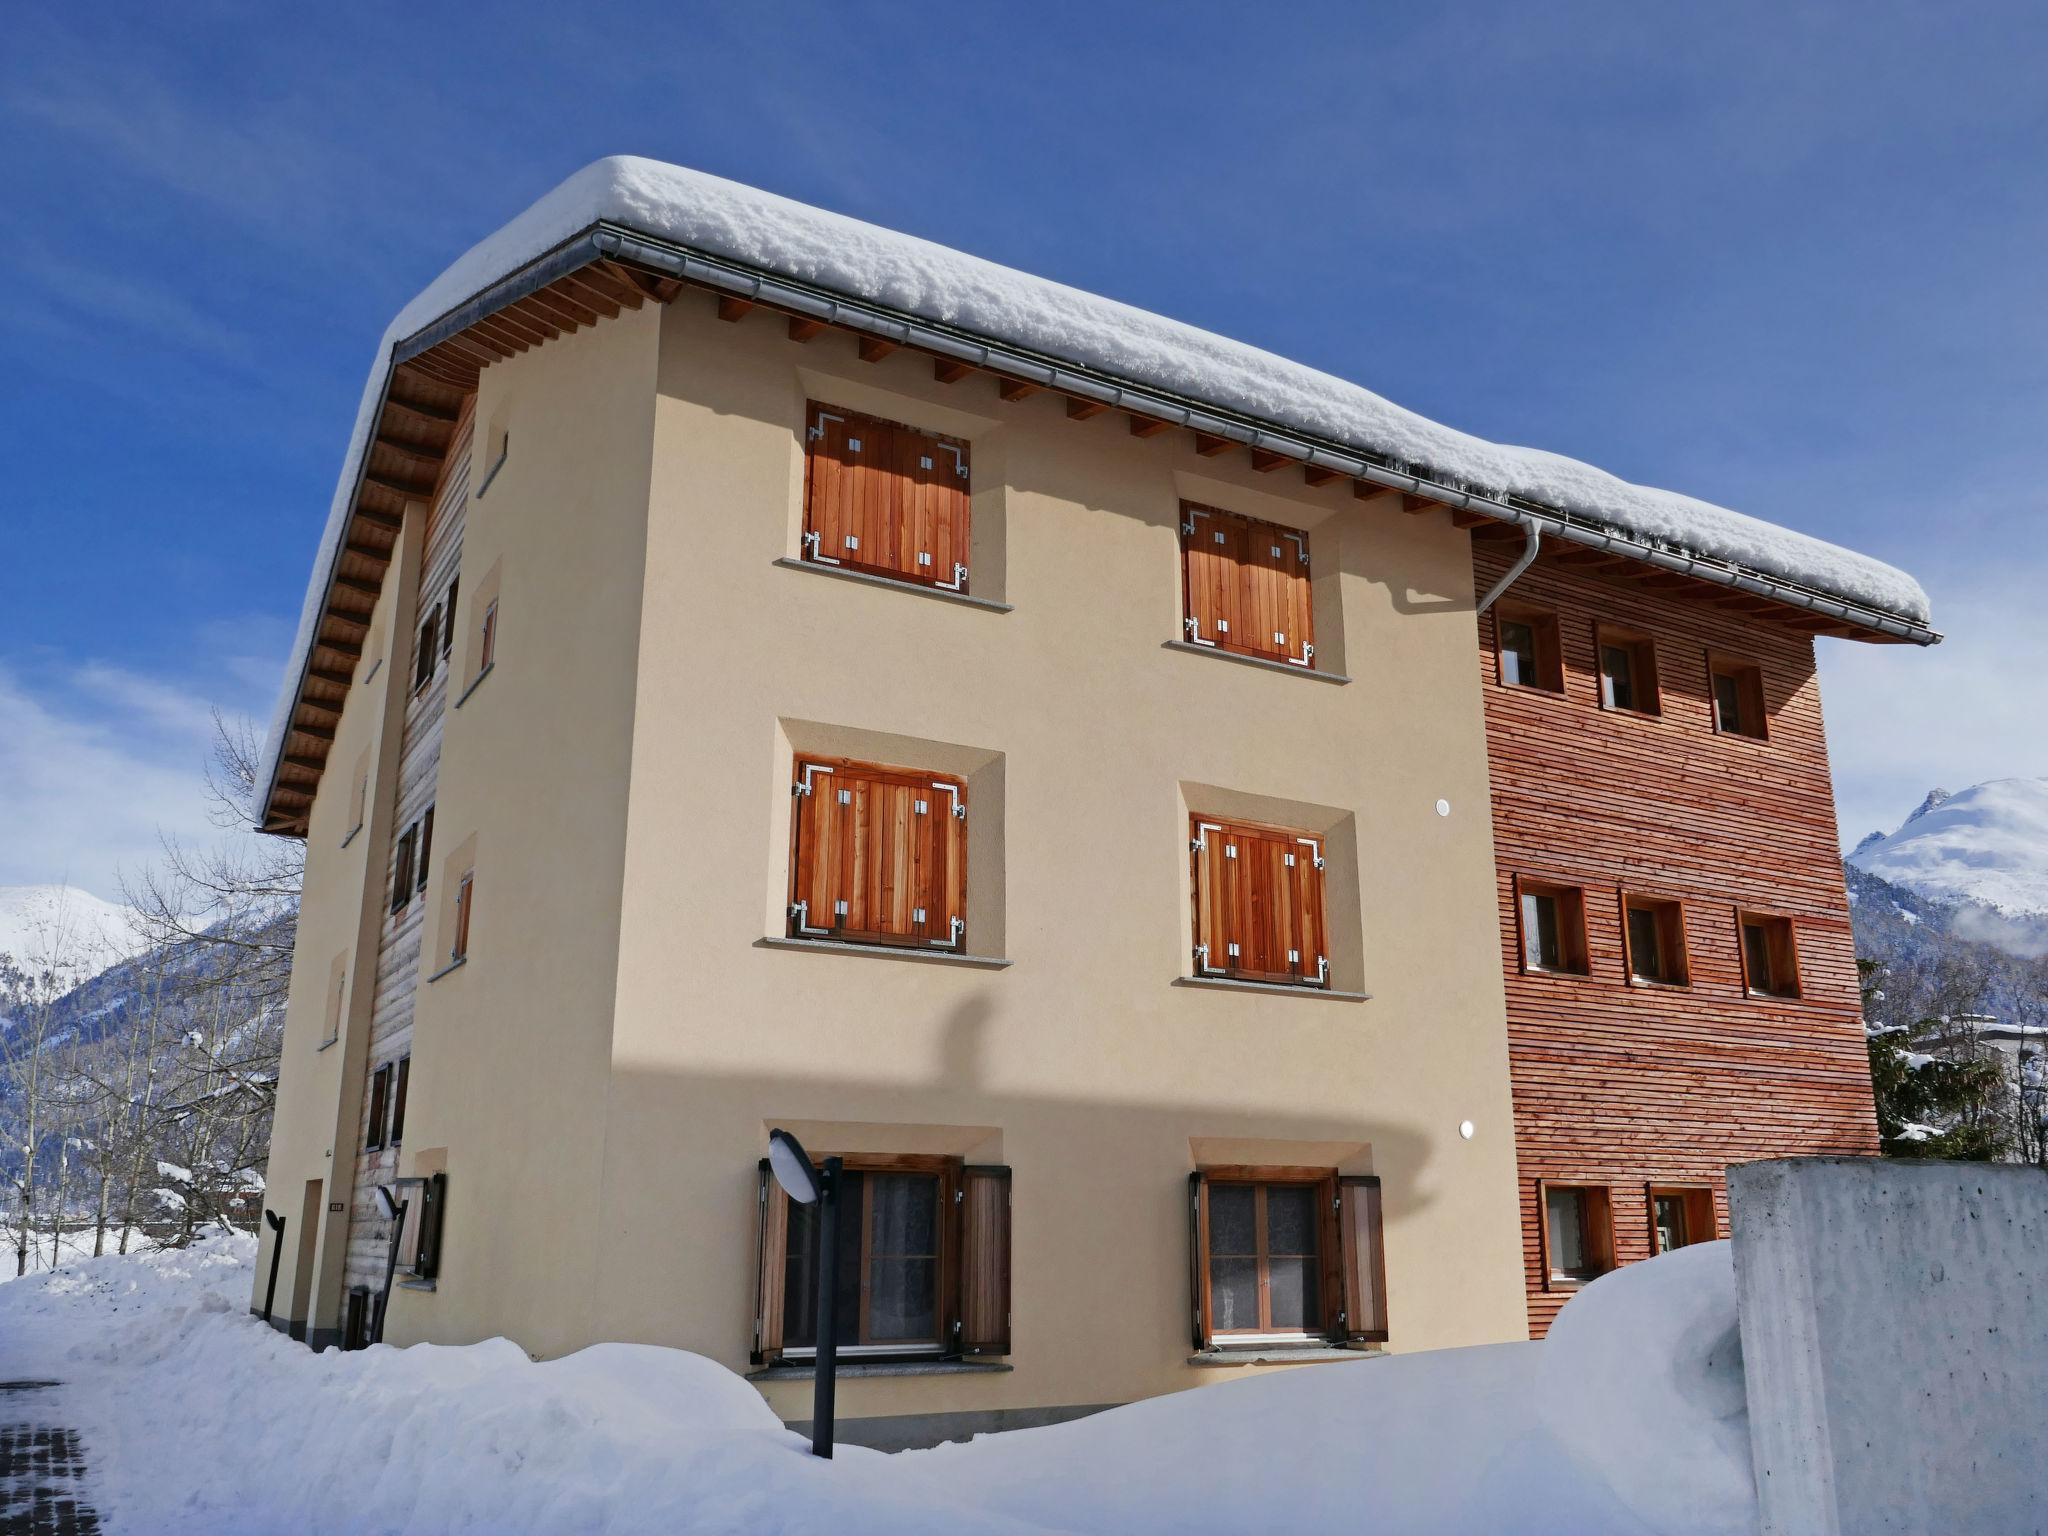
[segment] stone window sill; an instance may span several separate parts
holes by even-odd
[[[884,958],[920,963],[949,965],[980,969],[1007,969],[1013,962],[1006,958],[909,947],[778,937],[765,937],[756,941],[755,947]]]
[[[1366,992],[1341,991],[1327,988],[1252,981],[1220,977],[1181,976],[1174,979],[1174,986],[1258,993],[1282,996],[1292,996],[1353,1003],[1368,1001],[1372,995]]]
[[[343,849],[348,847],[362,830],[363,823],[358,822],[340,842],[339,847]]]
[[[1359,1349],[1307,1346],[1277,1346],[1267,1349],[1241,1347],[1200,1352],[1187,1357],[1187,1364],[1199,1368],[1237,1368],[1254,1365],[1290,1364],[1383,1358],[1386,1352],[1378,1347]]]
[[[467,685],[451,707],[458,710],[494,670],[495,661],[483,667],[476,677]]]
[[[467,956],[463,956],[453,959],[425,979],[430,984],[439,980],[465,965],[467,961]]]
[[[1348,675],[1318,670],[1296,664],[1243,655],[1212,646],[1202,645],[1182,640],[1170,640],[1163,643],[1162,648],[1170,650],[1212,657],[1270,671],[1336,684],[1347,684],[1352,680]]]
[[[986,598],[864,572],[835,567],[815,562],[782,557],[772,563],[778,567],[865,584],[997,612],[1011,612],[1012,605]]]
[[[401,1278],[396,1282],[399,1289],[418,1292],[433,1293],[438,1289],[436,1280],[410,1279]]]
[[[1012,1372],[1014,1366],[1004,1362],[932,1359],[924,1361],[870,1362],[840,1362],[835,1373],[837,1379],[929,1376],[988,1375]],[[749,1371],[746,1379],[754,1381],[813,1380],[816,1374],[813,1362],[788,1362]]]

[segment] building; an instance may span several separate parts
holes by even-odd
[[[1811,635],[1930,642],[1924,596],[1892,569],[1730,513],[1449,433],[1338,380],[1109,302],[677,168],[621,159],[581,172],[447,272],[393,323],[333,508],[267,763],[266,829],[308,841],[307,875],[268,1188],[284,1229],[278,1322],[318,1343],[513,1338],[540,1356],[617,1338],[687,1347],[754,1375],[785,1418],[807,1413],[815,1234],[764,1172],[772,1127],[847,1159],[860,1239],[840,1267],[844,1416],[877,1444],[1049,1419],[1278,1362],[1526,1337],[1530,1321],[1515,1094],[1532,1082],[1521,995],[1501,983],[1503,879],[1591,880],[1568,831],[1502,862],[1506,708],[1475,670],[1475,608],[1505,549],[1540,553],[1511,597],[1564,593],[1765,659],[1764,709],[1804,709],[1798,768],[1761,812],[1833,838],[1811,698]],[[1544,1178],[1718,1177],[1695,1125],[1652,1167],[1552,1159]],[[1869,1089],[1831,1075],[1843,1018],[1807,1014],[1840,1139],[1868,1138]],[[1818,990],[1838,981],[1807,909],[1772,900]],[[1579,667],[1578,639],[1536,624],[1528,666]],[[1673,704],[1696,687],[1660,652]],[[1707,988],[1656,996],[1687,1015]]]

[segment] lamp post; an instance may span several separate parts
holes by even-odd
[[[277,1282],[286,1219],[266,1208],[264,1212],[265,1221],[272,1231],[272,1253],[263,1314],[265,1325],[271,1324],[275,1290]]]
[[[778,1185],[794,1203],[818,1206],[818,1267],[814,1380],[813,1455],[828,1459],[833,1455],[837,1344],[836,1315],[838,1260],[838,1199],[842,1159],[827,1157],[822,1168],[816,1167],[795,1137],[778,1127],[770,1133],[769,1163]]]

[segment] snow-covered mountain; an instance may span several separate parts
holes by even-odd
[[[0,960],[9,960],[23,971],[39,971],[55,964],[70,985],[76,986],[140,952],[145,946],[135,929],[131,910],[74,887],[59,885],[0,886]]]
[[[1937,901],[1976,903],[2006,918],[2028,919],[2048,916],[2048,778],[2009,778],[1990,781],[1953,794],[1934,789],[1895,832],[1867,836],[1848,857],[1852,866]]]

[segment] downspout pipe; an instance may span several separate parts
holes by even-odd
[[[1522,553],[1516,561],[1479,602],[1475,610],[1475,616],[1484,615],[1528,569],[1539,555],[1542,535],[1542,525],[1534,519],[1525,524],[1526,542]]]

